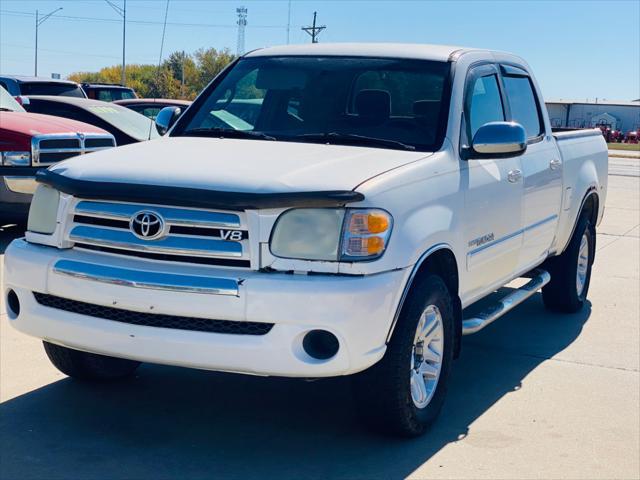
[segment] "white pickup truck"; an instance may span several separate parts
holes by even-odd
[[[51,362],[65,374],[82,379],[112,379],[130,374],[143,362],[249,374],[312,378],[351,375],[362,416],[376,427],[403,435],[418,435],[426,429],[441,409],[453,361],[460,349],[461,336],[478,331],[541,289],[545,306],[556,311],[575,312],[585,303],[595,251],[595,229],[603,215],[607,185],[607,150],[599,130],[552,132],[540,91],[527,63],[513,54],[448,46],[328,44],[269,48],[245,54],[221,73],[183,114],[169,107],[158,116],[159,128],[170,132],[162,139],[95,153],[89,158],[67,160],[40,174],[25,238],[15,240],[6,250],[4,293],[10,323],[20,331],[42,339]],[[479,314],[467,315],[464,309],[521,276],[530,279]]]

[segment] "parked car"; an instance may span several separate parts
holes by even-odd
[[[60,96],[82,98],[87,98],[80,85],[71,81],[38,77],[20,76],[0,76],[0,87],[4,88],[10,95],[14,97],[32,95],[41,95]]]
[[[35,176],[38,171],[70,157],[115,146],[115,138],[106,131],[88,124],[51,116],[27,113],[6,90],[0,87],[0,216],[4,219],[25,219],[32,196],[36,188]]]
[[[5,253],[5,294],[11,326],[44,340],[45,351],[58,370],[81,379],[112,379],[130,374],[143,362],[262,375],[313,378],[352,375],[359,412],[377,428],[408,436],[422,434],[439,414],[462,335],[478,332],[542,288],[543,303],[554,311],[577,312],[586,302],[595,250],[596,228],[603,216],[607,187],[607,148],[599,129],[552,132],[541,92],[526,61],[502,52],[441,46],[318,44],[267,48],[246,54],[214,80],[182,116],[158,114],[162,128],[174,127],[160,140],[94,154],[90,161],[70,160],[39,175],[26,238],[13,241]],[[238,96],[263,100],[252,130],[230,129],[218,114]],[[506,290],[498,301],[492,293],[521,276],[527,279],[523,286]],[[482,298],[487,309],[476,313],[466,308]]]
[[[137,98],[135,91],[131,88],[119,84],[97,83],[82,83],[82,88],[88,98],[109,102],[126,99],[133,99]]]
[[[160,110],[167,107],[175,107],[181,109],[182,112],[191,105],[191,101],[171,99],[138,98],[133,99],[119,100],[113,102],[119,105],[123,106],[143,115],[154,121]]]
[[[43,96],[30,96],[24,106],[27,111],[72,119],[91,124],[110,132],[115,138],[119,146],[135,143],[158,137],[158,133],[152,121],[145,117],[122,106],[96,100],[79,98]]]

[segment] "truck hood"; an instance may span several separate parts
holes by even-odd
[[[0,116],[0,129],[20,134],[31,137],[44,134],[83,133],[91,133],[108,134],[105,130],[89,124],[60,117],[40,114],[21,112],[3,112]]]
[[[64,161],[51,168],[53,172],[77,180],[178,187],[234,192],[273,193],[306,192],[334,190],[352,190],[361,183],[377,175],[430,155],[432,153],[403,151],[377,148],[256,140],[181,137],[183,138],[165,138],[97,152],[83,158]]]

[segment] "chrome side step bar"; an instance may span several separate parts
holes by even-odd
[[[497,303],[474,317],[462,320],[462,334],[467,335],[475,333],[481,330],[522,303],[533,295],[550,281],[551,277],[549,273],[543,270],[537,270],[533,272],[531,280],[521,287],[508,294]]]

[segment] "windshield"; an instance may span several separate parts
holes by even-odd
[[[449,69],[448,63],[416,60],[349,57],[251,57],[240,60],[221,82],[207,90],[177,126],[172,135],[224,136],[224,130],[233,130],[236,138],[243,132],[260,132],[276,139],[286,141],[365,145],[383,148],[399,148],[432,151],[442,142],[440,115],[443,103],[443,93]],[[241,138],[262,138],[257,135],[245,135]]]
[[[155,124],[148,118],[127,108],[118,105],[108,104],[103,105],[90,105],[85,108],[100,118],[137,140],[142,141],[159,137]]]
[[[61,96],[85,98],[85,96],[82,90],[79,86],[73,84],[40,82],[20,82],[20,91],[22,95],[42,95]]]
[[[0,87],[0,111],[25,112],[25,109],[7,92],[4,88]]]

